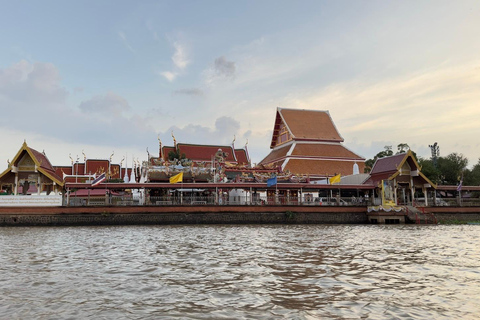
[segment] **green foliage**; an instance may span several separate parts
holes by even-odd
[[[421,168],[421,172],[431,181],[436,184],[438,184],[440,180],[441,173],[434,165],[433,160],[429,159],[419,158],[418,163]]]
[[[472,170],[467,169],[465,170],[464,175],[464,184],[467,185],[476,186],[480,185],[480,159],[479,159],[477,164],[473,166]]]
[[[444,157],[439,157],[437,161],[437,167],[440,173],[440,183],[446,185],[454,185],[458,184],[468,164],[468,159],[461,154],[452,153]]]

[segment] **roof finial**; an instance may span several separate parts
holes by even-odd
[[[173,139],[174,143],[174,147],[176,148],[177,144],[175,137],[173,133],[173,129],[171,132],[171,135]]]
[[[86,154],[85,154],[83,149],[82,148],[82,153],[84,157],[84,161],[86,164],[86,158],[87,160]]]

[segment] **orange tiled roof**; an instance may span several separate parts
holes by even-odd
[[[286,166],[284,170],[289,170],[291,173],[303,175],[308,174],[314,176],[332,176],[338,174],[340,174],[344,176],[353,174],[353,170],[354,162],[352,161],[319,160],[294,159],[290,159]],[[364,168],[364,163],[357,163],[359,167],[360,172],[363,172]]]
[[[334,141],[343,142],[344,140],[340,135],[333,122],[328,111],[309,110],[297,109],[285,109],[279,108],[278,112],[285,121],[295,139],[310,139],[328,141]]]
[[[292,155],[312,156],[317,157],[328,157],[343,158],[356,159],[359,161],[364,161],[365,159],[361,157],[349,150],[341,144],[315,144],[297,143],[292,153]]]
[[[275,150],[273,150],[262,160],[261,160],[259,164],[267,164],[275,161],[278,159],[285,157],[289,150],[291,146],[292,145],[289,145],[285,146]]]
[[[245,149],[235,149],[235,154],[238,164],[248,164],[249,162],[249,160]]]
[[[185,154],[186,158],[195,161],[211,161],[214,156],[219,149],[227,153],[226,161],[236,163],[248,163],[248,160],[245,149],[233,149],[232,146],[216,145],[206,145],[188,144],[178,143],[177,146],[181,154]],[[162,149],[164,159],[168,159],[168,152],[176,150],[171,146],[164,146]]]

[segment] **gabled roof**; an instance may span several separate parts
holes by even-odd
[[[391,180],[402,174],[401,173],[401,169],[406,162],[408,163],[412,171],[418,171],[418,176],[422,178],[425,182],[436,188],[436,185],[432,182],[422,173],[421,174],[421,169],[413,154],[411,150],[408,150],[408,152],[395,155],[388,157],[381,158],[377,159],[373,167],[371,172],[369,181],[378,181],[382,179],[387,179]]]
[[[63,182],[61,178],[57,174],[55,170],[48,159],[45,154],[38,151],[32,148],[28,147],[27,143],[25,141],[22,146],[13,159],[10,166],[0,175],[0,179],[6,174],[11,171],[11,166],[16,165],[24,154],[27,153],[34,162],[36,166],[38,171],[46,176],[57,184],[63,187]]]
[[[250,162],[248,156],[248,155],[245,149],[235,149],[235,155],[238,163],[241,164],[249,164]]]
[[[373,175],[381,173],[396,172],[400,168],[404,161],[406,157],[405,153],[401,154],[400,154],[382,158],[378,158],[374,164],[372,169],[371,171],[371,175]]]
[[[234,150],[232,146],[218,145],[206,145],[190,144],[178,143],[177,147],[181,154],[185,154],[186,158],[195,161],[211,161],[219,149],[228,154],[225,161],[230,162],[237,163],[248,163],[248,158],[245,149],[236,149]],[[168,159],[168,153],[171,151],[175,151],[175,148],[171,146],[163,146],[162,151],[164,159]],[[236,157],[241,156],[241,161]]]
[[[344,140],[339,133],[328,111],[297,109],[291,109],[277,108],[275,123],[272,137],[271,148],[275,147],[277,136],[278,138],[281,123],[284,123],[288,129],[294,140],[326,141],[327,142],[343,142]]]
[[[288,170],[294,174],[307,174],[311,176],[319,176],[323,177],[332,176],[339,174],[343,176],[349,175],[353,175],[353,169],[354,163],[350,161],[324,160],[314,160],[294,159],[290,159],[286,165],[283,171]],[[361,162],[359,165],[360,169],[363,170]]]

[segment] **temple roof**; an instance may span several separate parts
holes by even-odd
[[[271,148],[275,147],[280,128],[280,124],[284,123],[287,127],[294,140],[306,140],[332,142],[343,142],[344,140],[339,133],[328,111],[297,109],[291,109],[277,108],[277,112],[275,122],[274,129],[272,137]]]
[[[427,183],[436,188],[436,185],[427,178],[424,174],[420,172],[421,169],[416,160],[411,150],[408,151],[408,152],[382,158],[378,158],[375,162],[372,169],[370,175],[370,179],[366,183],[374,184],[382,180],[388,179],[390,180],[402,175],[402,166],[407,162],[412,171],[418,171],[418,177],[415,177],[416,180],[421,179],[423,183]]]
[[[344,158],[355,159],[359,161],[364,161],[365,159],[356,154],[340,144],[311,144],[297,143],[292,153],[292,156],[298,155],[307,156],[323,157]]]
[[[375,162],[371,171],[371,175],[379,174],[382,173],[395,172],[400,168],[400,164],[403,162],[406,155],[407,154],[404,153],[400,154],[387,157],[382,158],[378,158]]]
[[[294,174],[307,174],[311,176],[320,176],[324,177],[333,176],[337,174],[341,174],[342,176],[351,175],[353,174],[353,168],[354,162],[348,161],[326,160],[314,160],[294,159],[290,159],[283,170],[288,170]],[[363,163],[359,163],[360,170],[363,171]]]
[[[267,164],[273,162],[279,161],[279,159],[283,159],[287,154],[291,147],[291,143],[287,145],[283,146],[280,148],[272,150],[263,160],[261,160],[259,164]]]
[[[63,179],[58,176],[50,162],[44,153],[42,153],[32,148],[28,147],[27,143],[25,141],[22,146],[13,159],[10,166],[0,175],[0,179],[9,172],[11,172],[12,166],[17,166],[19,162],[24,154],[28,154],[33,161],[38,171],[43,174],[56,183],[61,186],[63,186]]]
[[[196,161],[204,161],[208,162],[211,161],[219,149],[228,154],[225,159],[226,162],[243,163],[249,163],[248,156],[245,149],[236,149],[234,150],[232,146],[218,145],[206,145],[190,144],[178,143],[177,146],[178,149],[181,154],[185,154],[185,157],[191,160]],[[164,159],[168,159],[168,153],[176,149],[172,146],[163,146],[162,151]]]

